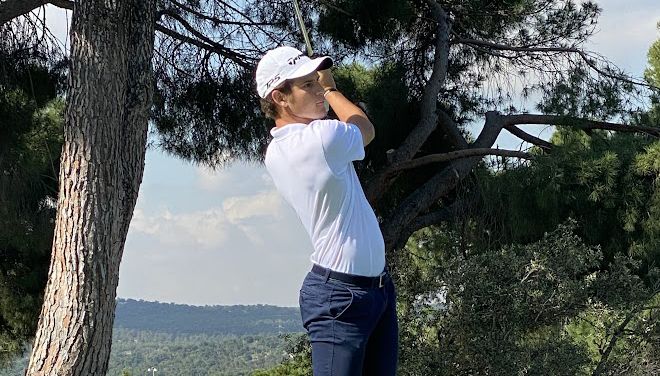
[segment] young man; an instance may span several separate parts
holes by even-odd
[[[273,138],[267,148],[265,165],[281,195],[294,208],[313,244],[312,269],[307,275],[300,291],[300,306],[303,323],[312,344],[312,361],[315,376],[396,375],[398,334],[394,286],[385,269],[384,243],[377,219],[365,196],[351,161],[364,159],[364,147],[374,139],[374,127],[362,110],[344,97],[337,89],[330,70],[333,61],[328,57],[311,59],[292,47],[280,47],[266,53],[258,64],[256,75],[257,87],[265,114],[275,120],[275,127],[270,131]],[[327,114],[326,100],[340,120],[323,120]]]

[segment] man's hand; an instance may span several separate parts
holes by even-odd
[[[323,87],[324,91],[330,89],[336,89],[336,84],[330,69],[325,69],[327,70],[320,70],[318,71],[319,77],[318,81],[321,86]]]
[[[323,70],[318,71],[319,77],[318,81],[324,90],[324,95],[325,99],[338,117],[340,121],[348,123],[355,124],[360,130],[362,137],[364,146],[368,145],[374,138],[375,134],[375,130],[373,125],[363,110],[359,107],[345,98],[343,94],[338,91],[336,91],[336,85],[330,70]],[[327,91],[330,89],[335,89],[334,91]]]

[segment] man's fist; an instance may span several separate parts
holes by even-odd
[[[321,86],[323,87],[324,91],[330,89],[336,89],[336,85],[330,69],[325,69],[327,70],[320,70],[318,71],[319,77],[318,81]]]

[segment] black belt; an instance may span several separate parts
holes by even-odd
[[[379,275],[374,277],[355,275],[348,274],[330,270],[317,264],[313,264],[312,271],[314,273],[324,277],[330,278],[365,288],[382,288],[390,278],[389,274],[385,270]]]

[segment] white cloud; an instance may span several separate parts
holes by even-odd
[[[262,217],[269,216],[278,219],[281,217],[282,200],[280,195],[276,191],[272,190],[251,196],[245,196],[231,197],[223,201],[223,210],[230,222],[237,224],[242,223],[249,219],[256,217]]]
[[[282,206],[283,202],[279,194],[275,190],[264,192],[253,196],[233,197],[226,199],[223,203],[223,209],[229,221],[242,231],[252,244],[260,246],[266,245],[265,230],[269,227],[275,226],[282,220],[283,216]]]
[[[132,219],[130,224],[130,228],[133,232],[142,233],[150,235],[156,234],[160,229],[159,223],[153,220],[145,215],[143,210],[137,207],[134,211]]]
[[[148,235],[156,242],[162,245],[177,246],[185,250],[203,249],[207,250],[222,246],[228,240],[228,234],[232,226],[221,209],[213,208],[209,210],[178,214],[172,213],[167,209],[157,214],[148,216],[140,209],[136,209],[130,228],[131,232]]]
[[[181,202],[157,200],[159,204],[166,201],[169,207],[144,206],[141,195],[131,224],[121,268],[118,296],[193,304],[252,304],[261,303],[296,306],[299,286],[309,268],[310,241],[292,209],[286,205],[274,190],[229,197],[212,207],[201,210],[185,209]],[[207,202],[209,197],[223,194],[200,191],[197,196],[181,195],[171,198],[185,202],[200,199]],[[251,183],[258,186],[264,178],[263,171],[253,168],[256,179]],[[195,180],[186,180],[191,186]]]
[[[155,214],[147,215],[143,209],[139,207],[135,210],[130,229],[134,234],[145,234],[161,245],[175,246],[182,249],[197,249],[208,250],[217,249],[225,246],[232,232],[241,232],[255,245],[261,245],[265,243],[259,227],[282,220],[282,201],[277,191],[268,191],[253,195],[229,197],[223,201],[222,207],[216,207],[203,210],[180,213],[174,213],[166,208]]]

